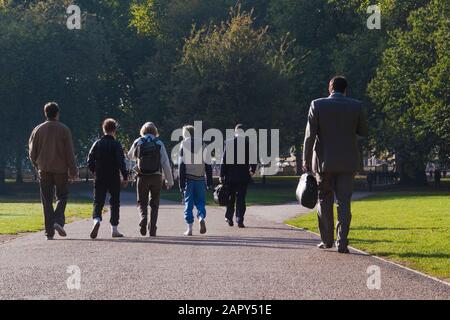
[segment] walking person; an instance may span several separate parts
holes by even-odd
[[[236,212],[236,222],[239,228],[245,228],[244,221],[244,217],[246,210],[246,198],[247,188],[256,170],[257,164],[256,146],[250,143],[250,139],[243,134],[245,130],[242,124],[238,124],[235,129],[235,136],[233,139],[226,141],[220,172],[220,182],[227,186],[230,193],[225,216],[226,223],[231,227],[234,226],[233,218]],[[229,154],[233,155],[233,159],[226,159]]]
[[[206,227],[206,189],[212,189],[212,171],[211,162],[203,157],[204,146],[202,141],[194,138],[194,126],[187,125],[183,127],[183,140],[180,147],[179,158],[179,186],[182,193],[185,206],[184,215],[185,221],[187,225],[187,229],[184,235],[189,236],[193,236],[193,228],[194,218],[193,211],[194,205],[197,209],[197,217],[199,221],[200,229],[200,234],[205,234],[207,230]]]
[[[338,76],[332,79],[329,84],[330,97],[313,100],[309,112],[304,144],[303,163],[304,171],[312,171],[317,173],[319,192],[319,203],[318,212],[319,228],[322,242],[317,246],[321,249],[332,247],[334,239],[334,227],[333,204],[336,196],[338,218],[336,227],[337,235],[336,245],[339,253],[348,253],[348,236],[351,218],[351,200],[353,189],[354,176],[361,166],[360,156],[357,144],[357,136],[366,136],[368,132],[367,120],[361,102],[347,97],[347,81],[344,77]]]
[[[140,212],[141,218],[139,225],[141,235],[145,236],[148,228],[150,237],[156,237],[158,213],[160,201],[160,195],[163,181],[162,172],[164,172],[164,176],[166,180],[166,188],[169,190],[174,184],[172,172],[168,155],[163,143],[159,138],[158,128],[151,122],[147,122],[142,127],[140,131],[140,138],[135,140],[128,154],[128,158],[137,162],[135,168],[137,175],[137,200]],[[150,223],[148,223],[148,208],[149,204],[151,209],[150,216]]]
[[[128,172],[126,166],[124,152],[122,146],[116,139],[117,130],[118,124],[116,120],[109,118],[103,121],[102,128],[104,133],[103,137],[94,143],[88,155],[88,169],[95,175],[94,182],[94,191],[93,226],[90,235],[92,239],[96,240],[102,219],[102,214],[107,194],[110,193],[110,214],[111,234],[113,238],[119,238],[123,237],[118,228],[120,216],[120,196],[121,186],[126,187],[128,183]],[[120,175],[123,177],[122,183]]]
[[[56,102],[49,102],[44,107],[44,113],[47,120],[35,128],[32,132],[29,141],[29,157],[33,165],[38,172],[42,205],[43,206],[45,225],[45,234],[48,240],[54,240],[55,229],[61,237],[66,237],[66,231],[64,230],[65,220],[65,211],[69,194],[68,185],[68,180],[77,178],[77,169],[71,132],[70,129],[59,121],[60,113],[60,108]],[[56,192],[56,207],[53,207],[53,201]]]

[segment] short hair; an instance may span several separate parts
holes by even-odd
[[[335,91],[343,93],[347,89],[348,83],[345,77],[343,76],[334,76],[330,81],[330,87],[331,87],[333,91]]]
[[[157,128],[153,122],[146,122],[142,127],[140,131],[140,135],[143,137],[148,134],[152,134],[153,136],[158,137],[159,135],[158,129]]]
[[[118,125],[117,121],[111,118],[108,118],[103,121],[102,128],[104,133],[112,133],[116,131],[118,126]]]
[[[185,125],[182,130],[183,137],[186,139],[190,137],[193,138],[195,129],[194,130],[194,126],[190,125]]]
[[[44,112],[47,119],[55,119],[59,113],[60,111],[58,104],[55,102],[49,102],[45,104],[44,108]]]

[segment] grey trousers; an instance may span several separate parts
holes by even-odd
[[[44,172],[40,172],[39,175],[41,199],[44,211],[45,227],[45,232],[46,236],[53,237],[55,232],[54,229],[54,223],[57,223],[63,227],[65,223],[65,210],[69,193],[68,188],[68,174],[59,174]],[[53,202],[55,195],[56,190],[56,208],[53,207]]]
[[[332,245],[334,240],[334,223],[333,206],[336,198],[337,210],[336,239],[336,244],[338,248],[346,248],[348,245],[348,236],[351,219],[351,200],[353,189],[354,173],[321,173],[317,175],[319,194],[318,219],[320,233],[322,241],[327,245]]]

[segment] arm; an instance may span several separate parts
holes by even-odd
[[[318,118],[316,114],[315,105],[314,107],[314,102],[312,102],[310,108],[308,116],[308,120],[305,132],[305,135],[303,151],[303,166],[310,170],[312,169],[312,161],[313,149],[317,134],[318,130]]]
[[[66,148],[66,157],[68,169],[69,177],[73,178],[71,179],[76,179],[78,175],[78,171],[75,158],[73,142],[71,133],[69,129],[67,129],[66,140],[66,144],[65,142]]]
[[[224,151],[223,153],[222,160],[220,168],[220,177],[223,183],[225,181],[225,177],[227,172],[226,157],[226,150],[227,148],[226,143],[225,141]]]
[[[137,153],[136,155],[137,149],[137,144],[139,140],[139,139],[135,141],[132,145],[127,155],[130,160],[135,160],[133,161],[137,160]]]
[[[124,152],[122,147],[120,143],[118,142],[117,141],[116,152],[116,160],[119,165],[119,168],[121,173],[123,177],[123,180],[126,181],[128,180],[128,171],[126,166]]]
[[[159,141],[161,148],[160,152],[161,156],[161,166],[165,177],[168,182],[168,187],[172,187],[174,185],[174,181],[170,164],[169,158],[166,149],[164,145],[161,141]]]
[[[356,133],[360,136],[368,136],[368,122],[366,113],[363,107],[361,107],[361,110],[358,121],[357,131]]]
[[[89,170],[93,173],[95,173],[96,169],[96,158],[97,142],[99,141],[96,141],[92,146],[88,155],[87,163]]]
[[[29,141],[29,157],[31,162],[35,168],[37,170],[38,170],[36,160],[37,162],[38,150],[38,138],[35,130],[32,131]]]
[[[207,183],[207,187],[212,188],[213,184],[212,170],[212,166],[209,164],[205,163],[205,170]]]
[[[181,143],[180,148],[178,166],[179,164],[179,187],[181,190],[185,189],[186,185],[186,166],[183,159],[183,143]]]
[[[255,145],[249,142],[251,141],[247,140],[246,141],[246,149],[248,160],[249,166],[249,170],[252,176],[256,171],[257,167],[257,163],[251,163],[251,160],[253,160],[251,155],[253,154],[257,155],[257,149]],[[258,161],[257,157],[256,156],[256,161]]]

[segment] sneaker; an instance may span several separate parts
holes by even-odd
[[[201,220],[200,221],[200,234],[205,234],[207,232],[205,220],[203,219]]]
[[[330,244],[326,244],[323,242],[322,242],[316,246],[320,249],[327,249],[332,248],[332,245]]]
[[[147,223],[148,225],[147,219],[142,219],[140,223],[139,222],[140,229],[140,233],[142,236],[146,236],[147,230]]]
[[[112,238],[121,238],[125,236],[119,232],[117,226],[112,226]]]
[[[229,219],[225,219],[226,223],[231,227],[235,226],[234,225],[233,220]]]
[[[188,228],[184,234],[186,236],[192,236],[193,234],[193,230],[192,226],[193,226],[192,224],[188,224]]]
[[[54,240],[54,237],[52,236],[47,236],[46,239],[48,241]]]
[[[57,232],[61,237],[65,237],[67,236],[66,232],[62,226],[56,223],[54,225],[55,232],[56,230]]]
[[[238,228],[245,228],[245,225],[242,223],[238,223]]]
[[[92,239],[96,239],[97,237],[100,226],[100,221],[96,219],[94,220],[94,224],[90,234],[90,238]]]

